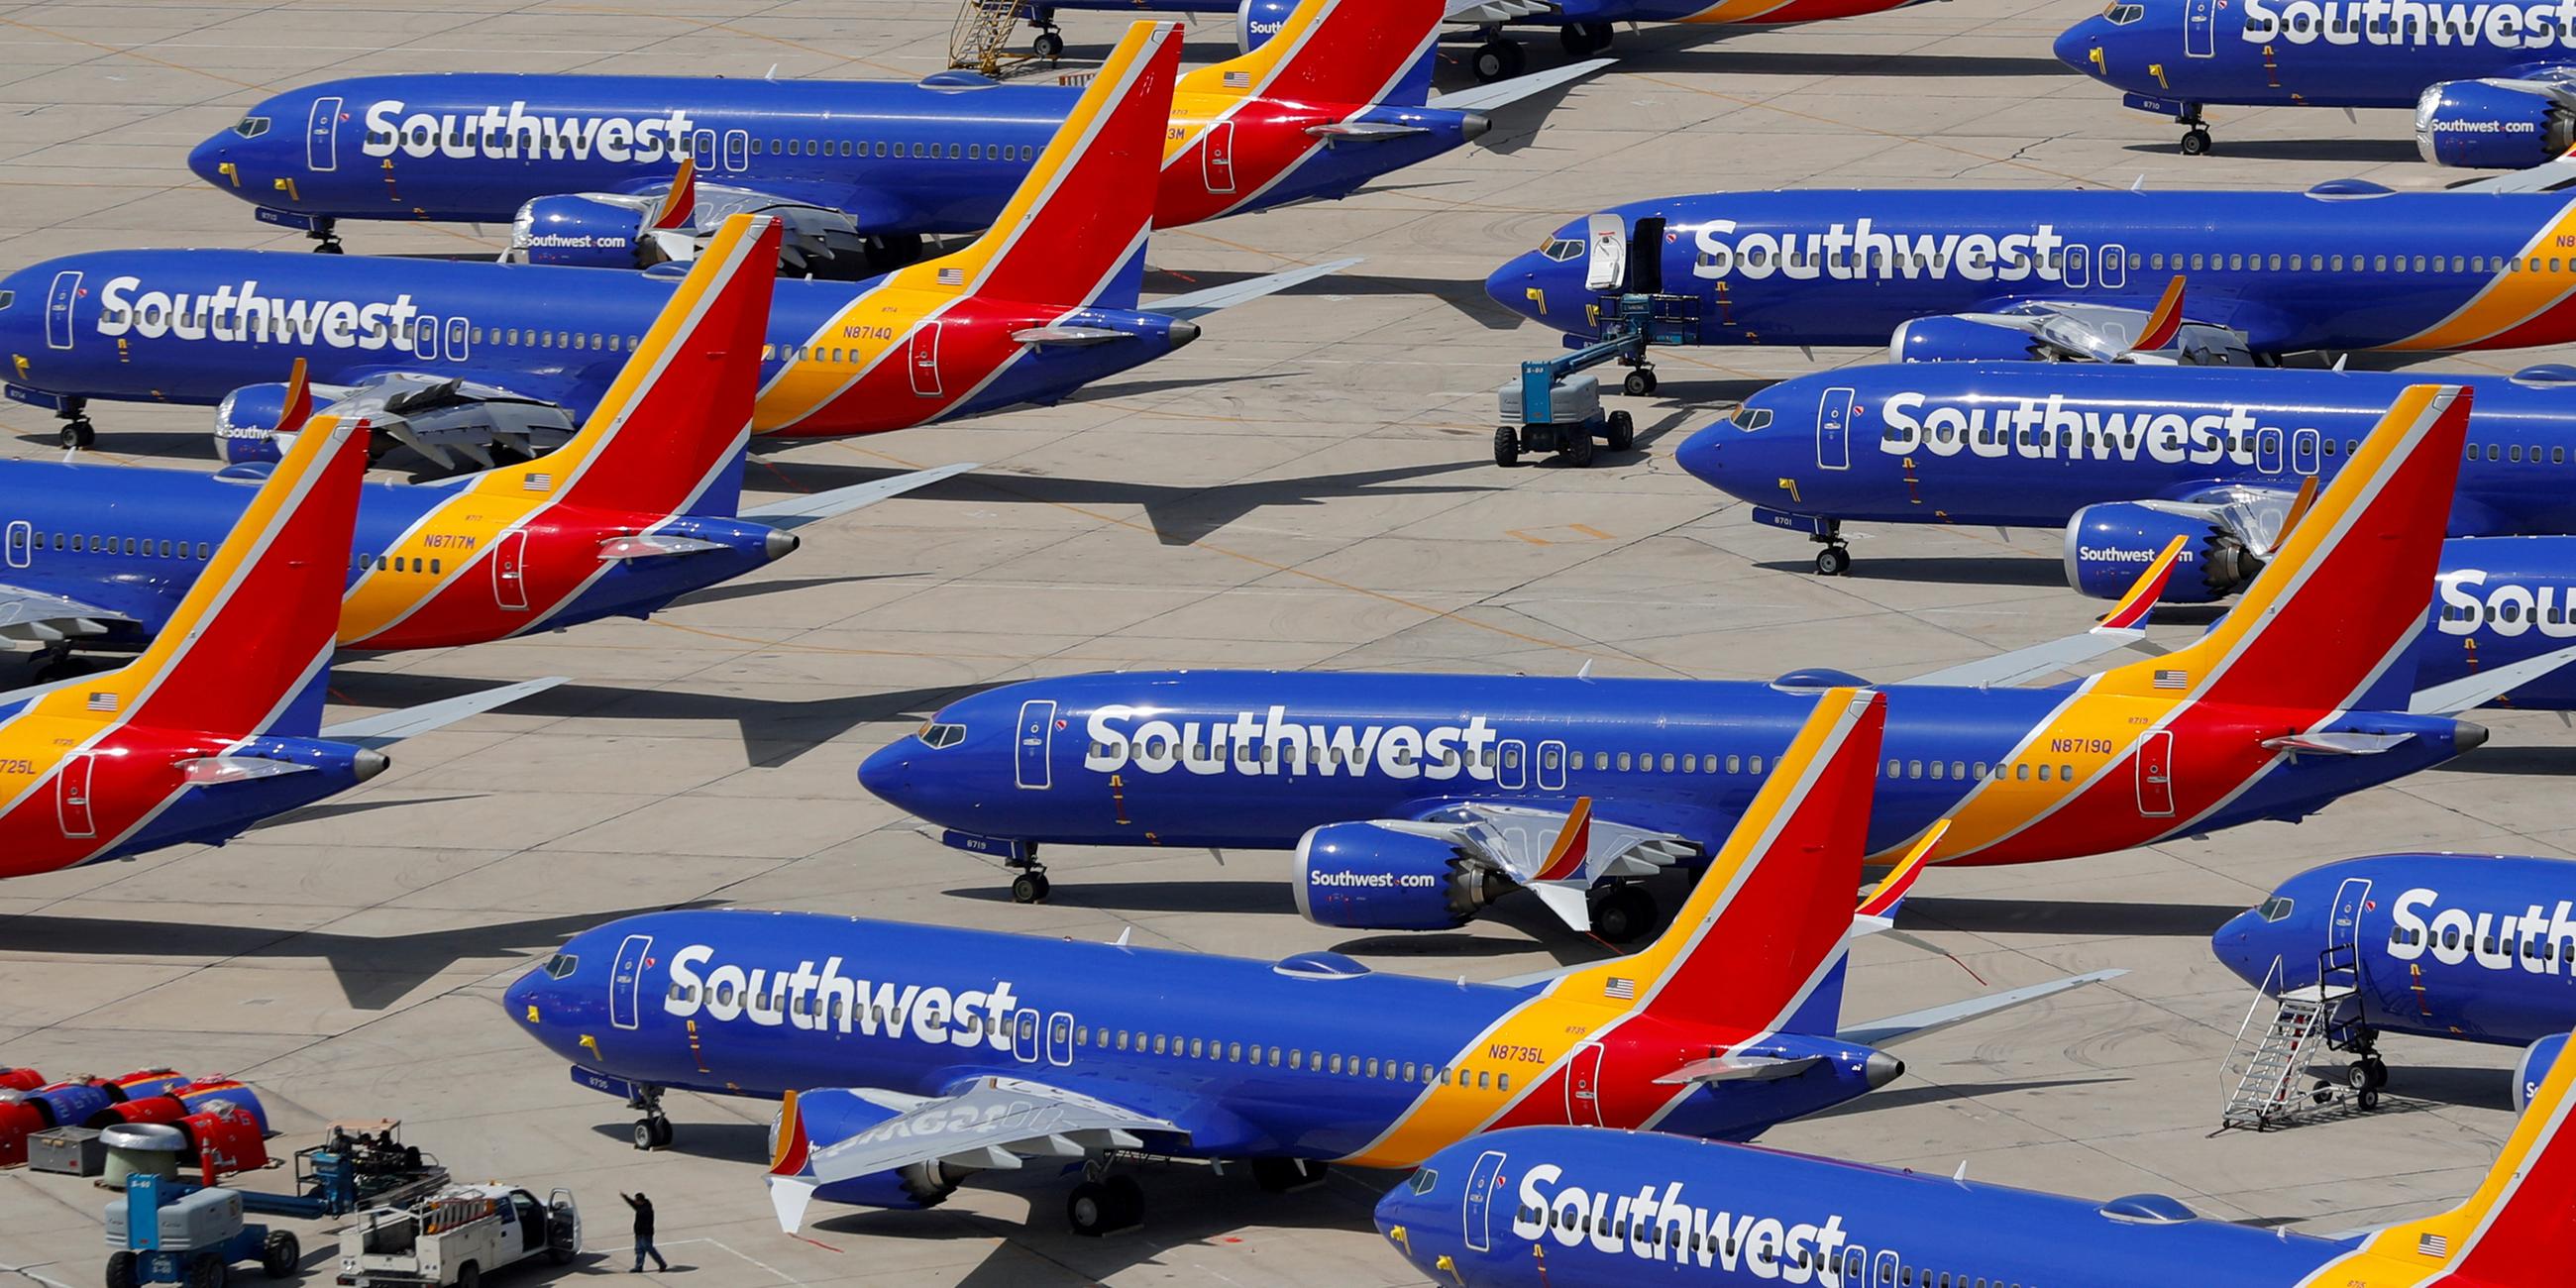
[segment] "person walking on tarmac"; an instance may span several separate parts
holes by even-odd
[[[654,1206],[648,1196],[640,1192],[630,1195],[621,1192],[621,1196],[634,1212],[633,1232],[634,1236],[635,1263],[631,1273],[642,1273],[647,1255],[652,1259],[658,1272],[668,1272],[669,1265],[654,1246],[655,1226]]]

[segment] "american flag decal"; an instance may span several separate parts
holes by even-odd
[[[94,712],[114,712],[118,706],[118,695],[112,692],[91,692],[87,698],[87,709]]]
[[[1632,1001],[1636,998],[1637,986],[1633,979],[1621,977],[1610,977],[1605,987],[1605,996],[1613,1000]]]
[[[1252,79],[1247,71],[1225,71],[1223,78],[1223,84],[1228,88],[1249,88]]]
[[[2167,690],[2180,690],[2188,687],[2188,672],[2178,669],[2158,669],[2153,674],[2153,688]]]
[[[2435,1233],[2427,1233],[2419,1237],[2418,1251],[2422,1255],[2437,1258],[2447,1258],[2450,1251],[2447,1236]]]
[[[535,492],[543,492],[551,490],[553,483],[553,477],[551,473],[538,472],[527,475],[523,481],[524,490]]]
[[[938,284],[944,286],[962,286],[964,281],[964,269],[957,267],[940,268],[936,275]]]

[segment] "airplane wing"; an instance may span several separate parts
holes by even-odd
[[[1466,860],[1500,872],[1533,891],[1568,926],[1582,933],[1591,930],[1590,891],[1601,879],[1626,876],[1642,877],[1704,852],[1704,846],[1681,834],[1600,816],[1591,797],[1582,797],[1566,811],[1482,801],[1445,805],[1415,821],[1380,821],[1379,826],[1431,836],[1453,843]]]
[[[1837,1036],[1845,1041],[1881,1048],[1952,1027],[1981,1017],[2126,974],[2124,970],[2113,969],[2082,974],[1907,1013],[1842,1029]]]
[[[949,1095],[925,1098],[851,1088],[847,1094],[897,1112],[863,1131],[817,1146],[809,1137],[797,1093],[789,1092],[783,1104],[768,1183],[782,1230],[796,1233],[815,1189],[835,1182],[931,1161],[985,1169],[1017,1169],[1023,1157],[1081,1158],[1099,1150],[1139,1148],[1139,1131],[1189,1134],[1172,1120],[1055,1086],[1019,1078],[984,1077]]]
[[[1141,306],[1143,310],[1189,321],[1362,263],[1361,257],[1352,257],[1284,271],[1207,289],[1164,298]]]
[[[2142,629],[2188,543],[2188,537],[2174,537],[2141,574],[2115,608],[2086,633],[1947,668],[1909,679],[1906,683],[1980,687],[2013,686],[2123,648],[2153,650]]]
[[[757,520],[775,528],[789,529],[844,514],[980,467],[970,462],[937,467],[758,506],[742,511],[740,517]]]
[[[1559,6],[1551,0],[1451,0],[1444,20],[1449,23],[1483,25],[1497,24],[1550,17],[1560,12]]]
[[[29,584],[0,582],[0,640],[47,644],[108,633],[108,622],[146,622],[162,614],[137,611],[139,607],[117,607],[113,586],[84,587],[77,596],[53,593]]]
[[[499,444],[531,457],[567,442],[578,426],[570,410],[554,397],[456,376],[400,369],[386,369],[369,373],[350,385],[314,387],[316,401],[328,400],[327,412],[367,419],[380,435],[410,448],[444,469],[454,469],[460,455],[488,470],[495,464],[489,448]],[[268,454],[280,452],[292,429],[270,430]],[[234,451],[240,437],[227,442],[227,451]]]
[[[503,706],[566,682],[568,677],[549,677],[498,687],[422,705],[354,719],[322,729],[319,737],[376,750]]]
[[[2447,190],[2455,192],[2511,193],[2532,193],[2554,191],[2576,182],[2576,147],[2568,152],[2538,166],[2457,185]],[[2566,96],[2563,91],[2554,96],[2564,100]]]
[[[2576,661],[2576,646],[2489,668],[2485,668],[2456,680],[2418,691],[2409,704],[2410,714],[2455,716],[2496,701],[2519,688]]]
[[[1445,110],[1491,112],[1555,88],[1585,79],[1614,64],[1616,60],[1601,58],[1580,61],[1559,67],[1511,78],[1436,97],[1429,106]]]
[[[1955,314],[1961,320],[2023,332],[2031,337],[2034,352],[2063,359],[2144,365],[2253,365],[2249,338],[2243,331],[2208,320],[2193,320],[2186,311],[2183,276],[2175,276],[2152,307],[2141,308],[2131,304],[2048,300],[2016,300],[1992,311]]]

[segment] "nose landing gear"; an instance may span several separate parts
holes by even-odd
[[[628,1107],[641,1111],[646,1115],[636,1121],[632,1135],[634,1146],[639,1152],[668,1148],[674,1140],[674,1129],[661,1107],[662,1089],[655,1086],[643,1086],[638,1088]]]
[[[85,414],[86,400],[81,398],[64,399],[56,417],[64,422],[58,433],[58,444],[67,449],[86,449],[94,446],[96,438],[95,427]]]
[[[336,233],[336,219],[328,217],[315,218],[307,234],[316,244],[313,249],[314,253],[329,254],[344,254],[344,248]]]
[[[2188,127],[2179,144],[2179,150],[2183,155],[2192,156],[2207,155],[2213,148],[2213,139],[2201,115],[2201,104],[2185,102],[2173,120]]]
[[[1051,893],[1051,887],[1044,864],[1037,859],[1035,845],[1028,847],[1026,857],[1008,860],[1008,864],[1021,870],[1011,883],[1012,901],[1021,904],[1033,904],[1045,902]]]
[[[1842,576],[1848,573],[1852,565],[1852,559],[1846,541],[1839,533],[1839,521],[1829,520],[1824,523],[1824,530],[1810,538],[1824,547],[1816,556],[1815,571],[1822,576]]]

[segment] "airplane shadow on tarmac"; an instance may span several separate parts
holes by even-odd
[[[1885,557],[1862,549],[1844,576],[1851,579],[1967,585],[2005,585],[2062,587],[2066,581],[2063,566],[2056,560],[2030,556],[1998,555],[1990,557]],[[1756,566],[1772,571],[1813,574],[1812,561],[1760,561]]]
[[[2410,139],[2222,139],[2214,151],[2230,157],[2293,161],[2342,162],[2367,165],[2418,162],[2418,146]],[[2130,144],[2123,150],[2137,154],[2164,155],[2176,152],[2172,143]],[[2183,186],[2169,182],[2159,185],[2168,188]]]
[[[1991,933],[2096,936],[2207,937],[2244,910],[2244,906],[2145,902],[2085,902],[2039,899],[1989,899],[1916,895],[1906,900],[1901,918],[1906,928]]]

